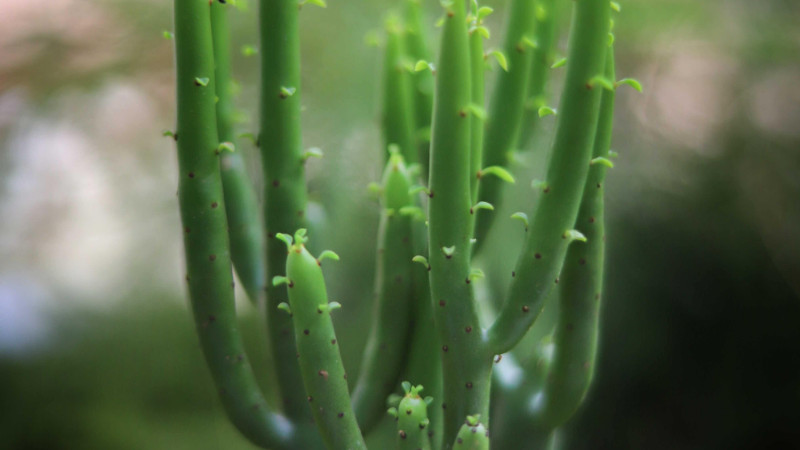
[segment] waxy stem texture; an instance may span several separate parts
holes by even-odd
[[[464,1],[456,0],[446,8],[443,35],[437,73],[432,132],[429,215],[429,254],[431,291],[435,310],[435,319],[442,350],[445,418],[444,443],[451,446],[461,422],[469,414],[481,414],[488,418],[491,358],[483,338],[470,283],[470,264],[473,209],[470,196],[470,132],[469,105],[471,101],[469,48]]]
[[[264,213],[267,235],[266,243],[268,279],[285,274],[286,253],[284,245],[274,237],[279,233],[291,233],[305,226],[306,192],[300,122],[301,108],[300,63],[300,48],[298,30],[298,4],[296,0],[262,0],[260,4],[261,56],[261,108],[259,144],[261,151],[264,176]],[[277,305],[288,298],[285,286],[270,286],[267,290],[267,324],[283,407],[288,417],[305,424],[310,418],[299,370],[295,361],[295,345],[292,323],[289,317],[277,312]]]
[[[331,312],[341,306],[337,303],[328,303],[326,288],[321,268],[321,260],[313,257],[304,246],[305,230],[300,229],[295,235],[294,244],[290,245],[286,264],[287,274],[282,284],[288,285],[290,313],[295,326],[295,338],[297,342],[297,355],[308,402],[318,429],[327,447],[331,449],[367,449],[350,403],[347,380],[331,318]],[[284,239],[291,239],[282,233]]]
[[[259,389],[246,356],[238,328],[234,305],[233,275],[231,267],[224,200],[221,180],[215,108],[215,79],[209,3],[204,0],[175,0],[175,41],[177,60],[177,72],[179,199],[184,235],[188,287],[193,313],[203,352],[226,411],[233,424],[252,442],[263,447],[280,447],[293,438],[294,427],[281,416],[270,411]]]
[[[225,151],[220,154],[221,172],[233,265],[251,301],[257,304],[265,287],[266,269],[264,265],[264,243],[257,199],[252,185],[247,174],[244,158],[240,151]],[[235,144],[236,141],[234,125],[233,82],[231,71],[230,38],[227,11],[230,5],[219,2],[211,2],[211,19],[213,39],[217,102],[216,107],[217,128],[220,142]]]
[[[570,241],[574,235],[569,232],[574,226],[590,162],[597,121],[602,87],[594,80],[603,73],[609,31],[610,5],[607,0],[577,0],[575,4],[566,78],[562,96],[558,126],[545,182],[540,187],[539,205],[533,217],[524,250],[517,263],[508,298],[500,314],[489,331],[492,352],[498,354],[508,351],[523,337],[540,313],[545,299],[556,284]]]

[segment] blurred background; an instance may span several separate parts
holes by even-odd
[[[619,90],[613,147],[620,155],[607,180],[608,256],[599,360],[595,383],[583,408],[563,433],[565,449],[800,449],[800,59],[800,3],[794,0],[625,0],[615,19],[618,77],[637,77],[645,87],[644,95],[627,88]],[[177,168],[174,143],[160,134],[174,127],[173,50],[162,31],[172,29],[171,3],[157,0],[0,0],[0,391],[0,449],[252,449],[224,418],[199,350],[181,282],[183,267],[176,192]],[[308,7],[301,13],[305,145],[322,147],[326,157],[308,164],[316,245],[336,250],[343,259],[326,271],[331,296],[346,306],[336,319],[346,366],[356,371],[369,317],[378,208],[365,187],[380,175],[379,102],[381,50],[365,45],[365,35],[380,28],[383,15],[396,1],[330,1],[327,9]],[[489,275],[479,287],[487,298],[500,295],[522,239],[518,224],[500,219],[485,255],[475,262]],[[528,180],[542,176],[554,123],[549,121],[514,170],[519,179],[500,218],[533,203]],[[241,132],[255,131],[258,60],[236,51],[235,72],[240,85]],[[263,315],[239,294],[239,310],[257,371],[267,380],[270,369],[264,344]],[[235,48],[257,44],[255,0],[232,14]],[[496,11],[488,23],[493,32],[489,45],[499,46],[507,0],[486,0]],[[251,158],[254,181],[260,184],[255,150],[244,140],[238,147]],[[431,36],[440,10],[433,0],[427,4]],[[550,307],[536,333],[553,320]],[[554,94],[564,72],[554,71]]]

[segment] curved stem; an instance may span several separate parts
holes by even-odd
[[[608,39],[610,15],[610,3],[606,0],[581,0],[576,2],[570,43],[567,75],[563,89],[559,120],[547,175],[523,252],[518,260],[507,301],[489,332],[492,352],[505,353],[521,340],[540,313],[545,299],[555,285],[570,241],[567,231],[574,226],[588,170],[597,122],[602,87],[593,81],[603,70]]]

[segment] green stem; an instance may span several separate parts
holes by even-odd
[[[301,110],[300,61],[300,47],[298,31],[298,4],[296,0],[262,0],[260,6],[261,101],[259,142],[264,174],[264,212],[267,235],[266,244],[268,279],[285,274],[286,253],[283,244],[275,239],[276,233],[291,233],[305,226],[306,193],[300,120]],[[301,423],[307,422],[310,417],[295,356],[295,342],[292,322],[286,315],[277,313],[277,305],[287,299],[286,287],[269,285],[267,289],[267,322],[271,348],[275,364],[282,404],[287,415]]]
[[[294,244],[290,245],[286,264],[287,274],[283,280],[288,287],[290,308],[289,314],[295,325],[295,338],[297,342],[297,355],[307,398],[315,422],[328,449],[346,449],[350,450],[367,449],[351,406],[345,373],[330,313],[341,306],[337,303],[328,303],[326,288],[321,268],[321,259],[314,258],[305,247],[305,229],[300,229],[295,235]],[[280,234],[281,239],[291,243],[289,235]]]
[[[265,287],[264,241],[255,192],[247,174],[245,161],[240,151],[221,153],[221,172],[229,230],[229,235],[233,265],[251,301],[257,304]],[[216,106],[217,128],[220,142],[236,143],[232,89],[233,83],[231,72],[230,37],[227,10],[229,5],[214,1],[211,6],[211,21],[213,38],[217,102]]]
[[[608,39],[610,8],[609,0],[581,0],[576,2],[570,41],[569,63],[562,95],[561,110],[547,176],[523,251],[518,261],[506,303],[489,332],[492,351],[499,354],[508,351],[523,337],[540,313],[545,299],[555,285],[570,241],[568,231],[574,226],[589,166],[596,127],[602,87],[592,80],[603,72]]]
[[[538,425],[554,428],[563,424],[571,417],[582,402],[591,383],[596,359],[599,322],[599,311],[603,277],[604,247],[605,247],[603,185],[607,169],[604,164],[595,164],[590,168],[576,225],[587,238],[587,243],[576,243],[569,248],[561,276],[559,315],[554,336],[554,356],[542,392],[540,406],[534,413]],[[603,90],[599,121],[594,145],[593,158],[608,158],[612,129],[614,102],[614,90]],[[615,80],[613,48],[607,51],[605,76],[610,80]]]
[[[429,432],[430,422],[427,415],[427,409],[429,402],[433,400],[429,397],[423,399],[418,393],[424,389],[422,385],[412,387],[409,382],[403,382],[403,386],[406,391],[404,396],[396,409],[390,409],[390,414],[396,415],[398,434],[396,440],[398,450],[431,450],[431,446]]]
[[[413,100],[415,115],[415,136],[418,147],[418,159],[422,168],[422,178],[427,181],[429,172],[430,133],[433,104],[434,77],[431,71],[426,71],[415,72],[411,77],[414,95]],[[420,60],[431,61],[431,53],[428,48],[428,38],[423,25],[421,6],[421,0],[407,0],[405,4],[406,41],[405,46],[409,57],[415,62]]]
[[[179,199],[184,235],[188,287],[193,313],[203,352],[226,411],[234,425],[252,442],[263,447],[283,446],[293,437],[294,427],[286,419],[270,410],[257,384],[243,347],[234,307],[233,276],[231,267],[224,199],[220,171],[215,106],[215,76],[209,2],[202,0],[175,0],[175,42],[177,58],[177,77],[179,189]]]
[[[407,337],[411,310],[410,299],[411,289],[412,239],[411,216],[402,210],[412,205],[412,198],[409,193],[410,181],[402,156],[396,153],[390,157],[383,178],[383,210],[379,229],[374,318],[368,342],[363,355],[359,377],[353,392],[353,407],[362,430],[366,433],[379,421],[385,408],[386,398],[395,387],[407,349]]]
[[[388,19],[387,24],[387,37],[384,67],[383,122],[384,154],[388,160],[389,152],[389,146],[393,144],[399,146],[402,154],[408,164],[416,164],[418,160],[418,150],[415,135],[414,111],[411,78],[408,65],[409,61],[406,54],[402,30],[396,19]]]
[[[445,411],[444,443],[451,445],[463,419],[469,414],[480,414],[488,418],[488,409],[491,367],[491,356],[483,339],[469,278],[472,228],[472,210],[470,194],[470,135],[469,104],[471,100],[469,49],[464,0],[457,0],[447,7],[440,54],[437,71],[432,133],[429,215],[429,253],[431,291],[435,310],[435,319],[442,351]]]
[[[510,159],[519,132],[526,95],[527,83],[534,52],[533,36],[535,21],[535,0],[511,0],[504,46],[504,52],[507,58],[508,71],[499,71],[491,100],[484,139],[483,160],[483,167],[494,166],[508,167]],[[496,177],[485,177],[480,180],[478,198],[497,207],[501,199],[502,180]],[[492,211],[485,210],[478,212],[475,230],[476,244],[474,251],[478,251],[485,240],[494,217]]]
[[[540,120],[538,109],[543,106],[547,106],[547,88],[552,66],[555,62],[557,34],[558,27],[561,16],[561,2],[554,0],[537,0],[535,9],[536,23],[534,36],[537,46],[533,51],[533,56],[528,80],[527,99],[523,114],[518,142],[514,147],[520,150],[528,149]]]
[[[483,38],[476,27],[480,25],[477,15],[477,8],[473,8],[472,14],[475,25],[470,29],[469,39],[471,78],[471,103],[482,110],[485,105],[485,92],[484,73],[486,69],[486,65],[484,57]],[[478,173],[482,167],[484,126],[484,118],[474,115],[471,118],[471,140],[470,147],[471,163],[470,167],[471,197],[472,204],[478,202]],[[477,7],[477,2],[472,5]]]

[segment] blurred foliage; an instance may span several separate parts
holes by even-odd
[[[614,24],[620,75],[638,77],[645,85],[644,97],[627,90],[619,94],[614,146],[621,156],[608,178],[608,268],[599,367],[588,402],[561,436],[568,449],[779,449],[800,448],[800,234],[800,27],[800,3],[793,0],[626,0]],[[159,135],[171,126],[174,111],[171,48],[161,31],[171,28],[170,4],[153,0],[33,0],[6,4],[0,38],[0,278],[4,284],[34,280],[45,303],[18,289],[0,289],[0,307],[37,310],[49,328],[43,345],[0,354],[0,449],[251,448],[225,420],[203,363],[182,293],[173,145]],[[309,163],[309,190],[316,204],[309,214],[317,246],[335,249],[343,259],[325,270],[332,298],[345,306],[336,319],[345,366],[356,373],[370,315],[377,209],[365,186],[379,177],[378,98],[380,50],[364,46],[364,35],[381,26],[381,14],[394,2],[371,2],[330,2],[326,11],[308,7],[303,14],[304,143],[325,150],[325,160]],[[522,235],[518,222],[500,220],[479,261],[488,278],[477,286],[484,301],[501,299]],[[516,170],[519,178],[501,218],[536,202],[528,182],[542,175],[551,129],[544,127],[535,151],[525,154]],[[235,63],[241,89],[242,131],[253,131],[258,59],[238,54]],[[242,320],[257,371],[267,386],[270,370],[264,348],[263,313],[242,302]],[[252,0],[249,11],[234,15],[235,48],[257,42]],[[492,0],[492,46],[499,42],[505,2]],[[533,330],[531,341],[548,332],[548,315]],[[13,315],[0,316],[0,327],[14,331]],[[429,2],[430,29],[439,13],[437,2]],[[519,436],[519,448],[529,448],[525,430],[510,430]],[[251,171],[258,183],[258,165],[254,160]],[[240,145],[252,157],[252,146]]]

